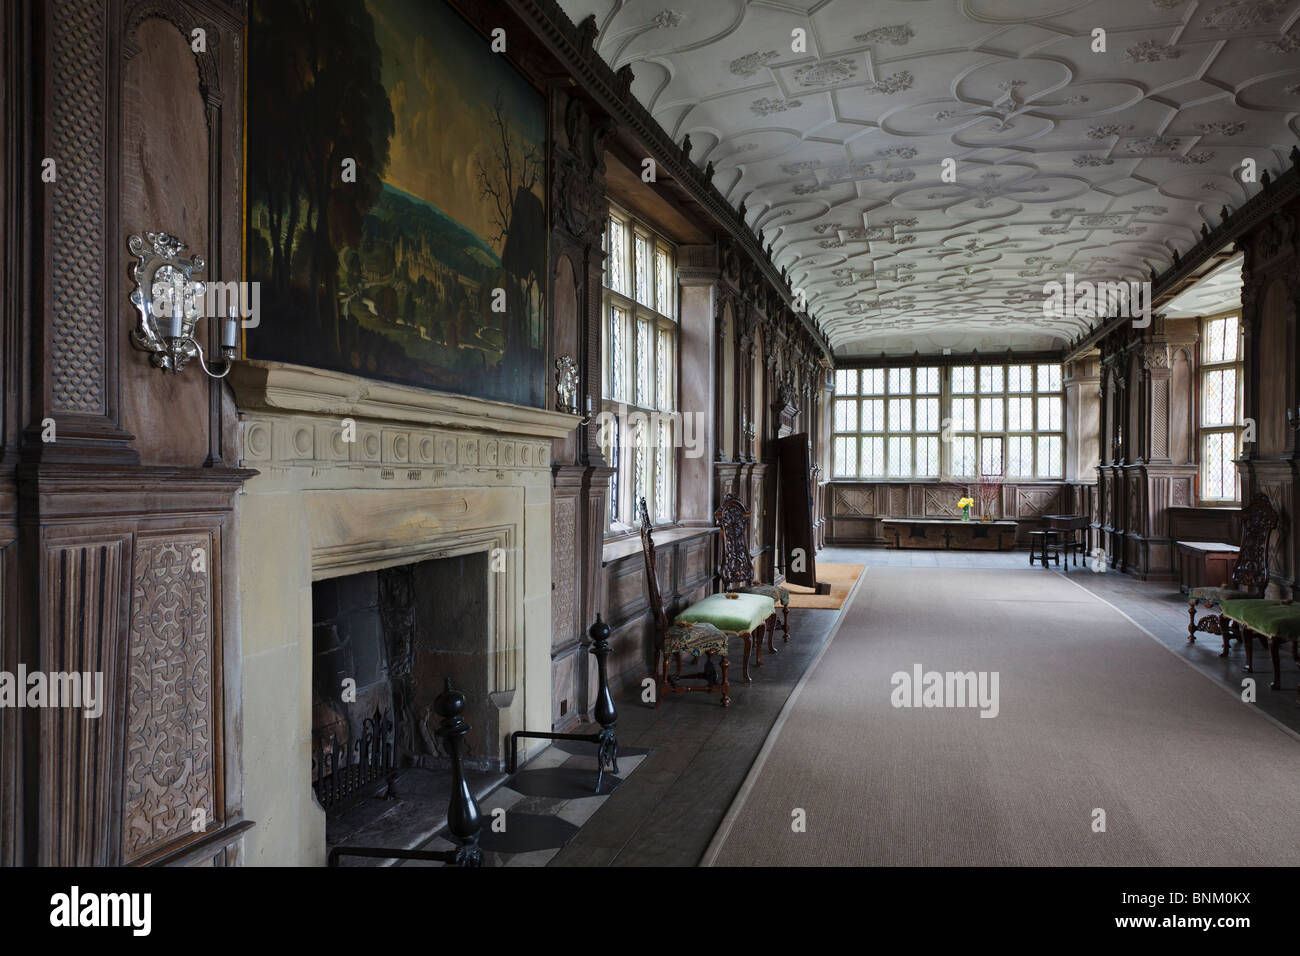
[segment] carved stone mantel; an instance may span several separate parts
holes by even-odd
[[[578,425],[580,416],[439,392],[357,377],[343,373],[273,362],[251,360],[237,363],[229,376],[241,412],[261,410],[419,424],[551,439],[563,438]]]
[[[310,793],[312,581],[476,551],[501,555],[505,562],[487,575],[488,642],[470,665],[482,673],[501,732],[481,759],[497,761],[512,730],[547,726],[551,719],[553,439],[569,434],[579,419],[572,415],[446,394],[278,363],[247,362],[231,373],[239,410],[239,459],[259,472],[239,495],[241,600],[239,610],[245,651],[245,802],[265,819],[298,819],[299,825],[253,833],[248,849],[249,862],[323,863],[325,851],[324,817]]]

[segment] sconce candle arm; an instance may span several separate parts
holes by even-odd
[[[219,373],[212,370],[205,361],[205,356],[201,345],[196,341],[192,340],[194,346],[197,351],[197,359],[204,372],[211,377],[219,379],[228,375],[234,363],[231,356],[224,356],[220,366],[223,369]]]

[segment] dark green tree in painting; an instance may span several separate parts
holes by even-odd
[[[494,101],[491,121],[495,136],[490,164],[477,161],[476,174],[480,196],[491,204],[493,226],[496,231],[490,240],[503,243],[502,264],[515,281],[510,308],[516,316],[530,315],[530,304],[536,299],[545,275],[545,250],[530,239],[546,230],[544,208],[534,191],[545,172],[545,160],[542,154],[512,132],[507,119],[503,98],[499,92]],[[508,323],[507,357],[515,359],[530,343],[514,339],[520,329],[520,322]]]
[[[261,104],[250,112],[248,138],[260,146],[249,153],[248,188],[265,203],[270,239],[270,304],[274,310],[305,305],[312,327],[331,333],[335,348],[341,351],[338,250],[359,245],[364,218],[380,195],[395,120],[381,77],[381,59],[372,20],[362,0],[263,0],[254,4],[250,29],[248,87]],[[295,299],[292,287],[309,292],[305,303]]]

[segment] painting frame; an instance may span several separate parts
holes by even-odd
[[[526,249],[518,259],[530,263],[530,270],[521,277],[533,304],[523,311],[528,347],[523,363],[504,348],[499,363],[493,368],[496,378],[521,383],[526,392],[503,394],[490,388],[458,387],[447,382],[423,380],[407,370],[376,367],[376,356],[369,356],[368,367],[348,367],[341,354],[338,361],[323,361],[317,356],[286,356],[282,350],[261,348],[258,333],[263,316],[246,323],[241,332],[241,355],[251,361],[274,362],[324,370],[462,397],[544,410],[553,406],[550,354],[553,295],[550,179],[552,168],[552,102],[547,88],[529,74],[511,52],[491,52],[493,76],[501,86],[511,84],[532,98],[538,133],[531,141],[537,169],[529,192],[536,206],[526,223],[534,232],[518,244]],[[244,84],[242,100],[240,272],[246,285],[264,278],[250,262],[251,221],[255,199],[250,177],[250,150],[259,148],[250,135],[250,118],[258,91],[249,84],[255,7],[277,0],[250,0],[244,31]],[[471,19],[456,0],[437,0],[431,5],[479,43],[481,51],[489,51],[493,37]],[[509,223],[500,238],[503,244],[500,269],[504,270],[518,218],[519,201],[515,201]],[[358,0],[367,7],[389,4],[397,6],[414,0]],[[276,321],[274,309],[263,313],[268,321]],[[509,134],[501,133],[509,151]],[[521,276],[508,274],[518,285]],[[517,323],[520,319],[513,316],[508,322]]]

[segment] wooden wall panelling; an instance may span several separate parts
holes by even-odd
[[[23,711],[12,708],[0,708],[0,866],[12,866],[21,861],[21,815],[22,803],[20,749],[20,722]],[[17,548],[15,528],[0,527],[0,670],[16,674],[19,657],[16,590],[17,584]]]
[[[41,598],[41,637],[36,666],[49,677],[55,673],[102,676],[103,714],[92,720],[81,707],[48,708],[25,714],[25,732],[39,738],[37,796],[41,810],[39,836],[39,861],[44,865],[112,865],[118,861],[115,821],[119,818],[120,798],[111,783],[122,779],[120,708],[123,652],[119,635],[125,618],[124,571],[130,562],[128,535],[80,530],[46,536],[43,547],[44,586]]]

